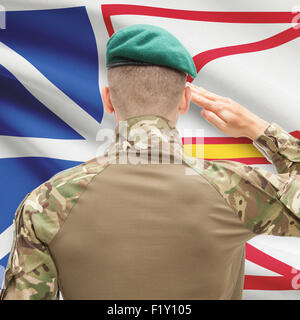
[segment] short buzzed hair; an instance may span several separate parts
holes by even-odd
[[[115,67],[108,69],[107,79],[112,103],[114,107],[121,119],[126,119],[135,116],[150,114],[160,115],[166,117],[175,110],[179,103],[184,90],[187,76],[185,73],[172,68],[153,65],[154,66],[145,66],[126,65]]]

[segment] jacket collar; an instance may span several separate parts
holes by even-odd
[[[115,129],[115,136],[113,142],[107,151],[109,154],[111,150],[116,150],[118,153],[122,151],[133,152],[146,152],[148,149],[148,152],[159,150],[160,153],[170,153],[178,156],[182,156],[183,152],[182,139],[174,123],[171,121],[161,116],[153,115],[143,115],[140,116],[129,118],[120,122]]]

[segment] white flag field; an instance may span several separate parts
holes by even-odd
[[[269,122],[274,121],[300,140],[300,84],[299,80],[300,70],[299,56],[300,50],[300,2],[289,0],[260,1],[256,0],[238,2],[233,0],[223,1],[194,0],[178,1],[129,0],[124,2],[93,0],[2,0],[0,8],[0,171],[2,182],[0,189],[1,212],[0,219],[0,278],[1,282],[11,248],[13,233],[12,225],[15,211],[25,195],[58,172],[95,157],[99,146],[96,136],[100,128],[115,128],[114,119],[103,112],[100,90],[106,84],[105,51],[107,42],[112,34],[122,28],[137,23],[152,24],[165,28],[176,36],[186,47],[193,57],[199,75],[190,81],[220,95],[232,98]],[[295,237],[257,236],[246,244],[246,266],[243,299],[300,299],[300,239]],[[190,112],[179,120],[178,129],[182,133],[185,153],[196,157],[197,130],[204,129],[204,158],[209,159],[229,159],[274,172],[275,168],[258,152],[248,138],[233,138],[223,135],[201,117],[199,108],[192,104]]]

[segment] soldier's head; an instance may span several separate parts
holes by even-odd
[[[186,74],[180,71],[166,67],[156,66],[135,66],[130,65],[126,66],[121,66],[109,69],[107,77],[109,86],[102,89],[102,96],[105,110],[110,113],[115,112],[116,120],[124,120],[131,117],[148,114],[153,114],[165,117],[176,122],[179,114],[183,114],[187,112],[189,107],[191,94],[189,87],[185,87],[186,81]]]
[[[139,24],[124,28],[114,34],[108,42],[106,56],[108,85],[102,89],[102,97],[105,110],[109,113],[115,113],[116,121],[124,120],[131,117],[149,114],[152,114],[165,117],[174,122],[177,121],[179,114],[185,114],[189,108],[191,97],[190,87],[186,86],[187,75],[189,74],[194,78],[197,73],[194,63],[190,55],[177,38],[165,30],[156,26]]]

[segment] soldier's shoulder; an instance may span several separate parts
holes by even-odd
[[[229,176],[235,174],[235,175],[239,175],[245,177],[249,175],[253,170],[253,167],[249,165],[237,161],[231,160],[204,160],[203,165],[203,174],[210,175],[219,175],[219,174],[223,177],[226,172],[226,176]]]
[[[276,174],[258,167],[245,164],[237,161],[229,160],[202,160],[201,170],[196,170],[200,174],[212,185],[223,194],[228,194],[233,191],[246,193],[254,188],[258,191],[263,192],[275,197],[277,196],[277,191],[281,189],[289,175],[287,174]]]
[[[203,175],[207,175],[219,173],[220,173],[227,170],[227,173],[233,172],[231,173],[237,173],[239,172],[244,174],[252,170],[251,167],[245,164],[236,161],[228,160],[210,160],[195,158],[187,156],[184,156],[184,162],[199,174]]]
[[[95,158],[83,163],[78,165],[64,170],[57,173],[38,187],[30,194],[29,198],[33,198],[36,193],[44,201],[56,200],[60,202],[60,199],[65,198],[74,197],[76,193],[80,192],[91,180],[95,176],[103,170],[105,166],[98,163],[96,158]]]
[[[106,166],[104,163],[100,163],[97,159],[98,158],[94,158],[90,160],[73,167],[66,169],[57,173],[48,180],[49,183],[55,184],[63,182],[67,183],[72,182],[81,181],[79,180],[84,179],[89,175],[96,175],[102,171]],[[76,179],[75,181],[73,180]]]
[[[254,183],[258,179],[253,173],[256,169],[250,166],[240,162],[231,160],[212,160],[189,158],[185,158],[185,162],[197,173],[203,177],[212,185],[219,190],[226,191],[237,185],[242,181],[246,181],[246,183]]]
[[[34,226],[37,234],[45,243],[49,243],[58,231],[73,207],[78,201],[81,195],[95,176],[104,170],[107,165],[105,164],[99,164],[96,158],[86,162],[59,172],[35,189],[29,194],[24,202],[24,215],[25,219],[30,219]]]

